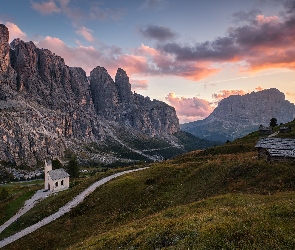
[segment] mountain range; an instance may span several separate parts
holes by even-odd
[[[163,102],[144,97],[132,91],[128,76],[124,70],[119,67],[114,81],[105,68],[99,66],[93,69],[88,77],[82,68],[67,66],[62,58],[47,49],[39,48],[32,42],[25,42],[19,39],[15,39],[9,44],[9,31],[3,23],[0,28],[0,160],[4,163],[10,163],[20,166],[42,166],[44,159],[49,158],[65,160],[69,152],[76,154],[81,162],[87,162],[107,164],[119,161],[127,162],[131,160],[152,161],[169,157],[184,152],[188,149],[206,146],[207,141],[198,139],[193,143],[190,137],[180,131],[179,122],[174,108]]]
[[[243,95],[232,95],[220,101],[218,105],[210,115],[203,120],[182,124],[181,129],[187,132],[191,133],[200,138],[204,138],[209,140],[220,141],[234,140],[258,129],[259,124],[269,126],[271,118],[276,118],[279,124],[288,122],[294,119],[295,115],[295,105],[286,100],[284,94],[275,88],[274,88],[264,90]]]

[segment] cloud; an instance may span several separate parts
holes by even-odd
[[[76,47],[70,47],[66,45],[63,41],[58,38],[48,36],[43,39],[35,43],[40,48],[46,48],[50,50],[65,59],[65,63],[70,66],[81,67],[89,74],[91,70],[97,66],[102,66],[108,69],[108,72],[112,75],[114,75],[119,67],[121,67],[125,69],[129,75],[148,72],[149,70],[147,63],[146,58],[140,56],[125,54],[123,54],[120,48],[102,45],[98,48],[91,46],[84,46],[80,44]]]
[[[120,48],[103,44],[98,47],[88,46],[84,46],[81,44],[75,47],[68,47],[61,39],[47,36],[47,37],[35,43],[40,48],[46,48],[57,54],[65,59],[65,63],[70,66],[82,67],[88,75],[91,70],[97,66],[102,66],[106,68],[111,75],[115,75],[117,68],[121,67],[126,71],[129,76],[135,79],[139,76],[178,76],[193,80],[201,79],[211,74],[215,73],[216,69],[210,69],[205,65],[198,66],[190,63],[182,63],[180,64],[167,55],[161,53],[155,49],[143,45],[138,48],[133,49],[130,54],[122,52]],[[147,85],[147,82],[137,80],[138,81],[133,80],[133,89],[146,89]]]
[[[147,26],[139,28],[139,32],[142,36],[150,39],[154,39],[160,42],[162,42],[168,40],[173,39],[176,37],[176,33],[173,32],[170,28],[162,26],[150,25]]]
[[[143,3],[142,8],[151,9],[158,9],[162,7],[165,3],[165,1],[163,0],[147,0]]]
[[[286,9],[287,14],[288,13],[290,13],[294,14],[295,6],[295,1],[293,0],[283,0],[283,3]],[[280,1],[282,0],[277,0]]]
[[[68,18],[75,23],[80,23],[85,20],[108,20],[106,19],[118,20],[122,18],[127,12],[126,8],[107,8],[102,5],[104,5],[102,1],[85,1],[83,4],[83,9],[77,5],[78,1],[64,0],[50,0],[45,2],[39,3],[31,1],[31,5],[33,9],[43,14],[63,13]]]
[[[47,15],[45,14],[59,13],[61,11],[56,5],[54,1],[50,1],[39,3],[31,1],[32,8],[37,11],[41,13]]]
[[[98,47],[88,46],[84,46],[80,43],[75,47],[69,47],[61,39],[48,36],[36,43],[37,47],[46,48],[59,55],[65,59],[65,63],[70,66],[78,66],[83,68],[87,74],[94,68],[97,66],[102,66],[106,68],[111,75],[115,74],[118,68],[124,68],[128,75],[135,79],[139,76],[178,76],[193,80],[198,80],[216,72],[219,69],[208,68],[208,66],[200,64],[196,65],[193,63],[180,63],[176,61],[172,57],[153,48],[143,45],[137,48],[132,49],[129,53],[123,53],[122,49],[114,46],[108,46],[104,44],[96,45]],[[143,83],[140,87],[138,83],[136,88],[145,88]]]
[[[220,69],[212,68],[208,64],[199,62],[200,63],[188,62],[184,62],[178,61],[172,56],[166,53],[151,47],[145,45],[141,45],[138,49],[134,50],[134,54],[144,56],[147,60],[149,71],[145,73],[149,75],[160,75],[179,76],[193,81],[197,81],[207,77],[218,72]]]
[[[172,30],[164,26],[150,25],[139,28],[139,33],[143,36],[157,41],[158,45],[154,48],[143,45],[123,53],[122,49],[106,45],[93,47],[86,47],[80,44],[72,49],[64,44],[65,52],[59,48],[60,44],[49,44],[49,49],[63,56],[69,65],[82,66],[88,73],[90,68],[100,65],[105,66],[112,73],[116,67],[124,67],[129,75],[141,76],[176,76],[195,81],[199,81],[220,71],[224,64],[231,63],[239,63],[240,70],[254,72],[272,68],[282,68],[295,69],[295,49],[294,45],[295,39],[295,0],[282,0],[286,9],[281,16],[266,16],[256,9],[245,12],[237,12],[233,14],[236,21],[235,26],[229,28],[224,36],[220,36],[213,40],[190,44],[184,44],[168,41],[175,38],[176,34]],[[126,9],[107,8],[101,1],[86,1],[82,9],[77,5],[78,1],[62,0],[47,0],[41,3],[31,2],[33,8],[45,14],[61,12],[73,21],[75,27],[80,27],[76,32],[90,42],[94,41],[93,32],[78,22],[94,19],[100,20],[120,18],[126,13]],[[156,9],[166,3],[162,0],[146,0],[143,7]],[[24,37],[25,34],[18,34]]]
[[[6,22],[5,24],[9,31],[9,42],[13,41],[14,39],[19,38],[23,40],[27,41],[28,39],[27,35],[15,24],[11,22]]]
[[[261,11],[257,9],[253,9],[251,10],[246,12],[244,11],[235,12],[233,15],[233,21],[235,22],[239,22],[243,21],[250,22],[255,19],[257,15],[261,14]]]
[[[148,81],[146,80],[134,79],[130,79],[131,87],[133,91],[143,90],[147,90],[148,86]]]
[[[92,35],[93,31],[92,30],[85,27],[81,27],[75,32],[79,35],[83,37],[85,37],[83,38],[90,42],[93,42],[95,40],[93,36]]]
[[[127,9],[125,8],[103,8],[100,3],[96,3],[98,4],[93,4],[90,9],[89,14],[90,19],[105,20],[110,19],[115,20],[119,20],[125,16],[127,12]]]
[[[244,95],[249,93],[249,91],[239,90],[222,90],[218,92],[220,93],[216,93],[212,94],[212,98],[213,98],[215,104],[216,104],[223,99],[228,97],[232,95]],[[261,91],[265,89],[260,86],[259,86],[255,88],[255,91]]]
[[[293,96],[294,98],[295,94],[294,92],[287,92],[286,95],[291,96]]]
[[[174,107],[179,118],[181,123],[198,120],[206,118],[209,114],[211,114],[214,109],[210,103],[207,100],[201,99],[197,97],[190,98],[182,97],[177,97],[174,92],[170,93],[169,93],[167,97],[165,98],[169,103],[171,105]]]
[[[240,62],[248,65],[245,67],[241,67],[241,70],[256,71],[272,68],[284,68],[295,69],[295,50],[294,46],[295,38],[295,12],[287,12],[295,5],[293,1],[288,10],[284,11],[289,15],[282,15],[280,19],[278,16],[265,16],[255,11],[246,13],[242,12],[236,13],[236,16],[245,21],[245,24],[229,28],[226,36],[218,37],[212,41],[206,41],[192,45],[182,44],[174,42],[158,45],[158,49],[175,57],[176,61],[189,62],[223,63]]]
[[[212,94],[212,98],[216,101],[214,102],[219,102],[219,101],[232,95],[244,95],[247,93],[243,90],[224,90],[220,91],[217,95],[216,93]]]
[[[265,89],[260,86],[259,86],[254,89],[257,91],[261,91]]]

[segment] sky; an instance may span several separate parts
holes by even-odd
[[[124,69],[128,74],[133,91],[151,98],[163,101],[175,107],[180,123],[203,119],[211,113],[220,100],[234,94],[242,95],[270,88],[276,88],[283,92],[290,102],[295,103],[295,0],[127,0],[121,1],[113,0],[1,0],[0,21],[10,29],[10,41],[18,37],[25,41],[32,41],[40,48],[46,48],[65,59],[65,63],[70,66],[81,67],[85,70],[87,75],[97,66],[105,67],[113,79],[118,68]]]

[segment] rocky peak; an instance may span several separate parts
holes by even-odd
[[[208,117],[203,120],[184,124],[180,127],[185,131],[190,132],[201,138],[206,138],[212,140],[218,140],[222,141],[231,140],[245,135],[250,132],[257,130],[260,124],[269,125],[270,119],[274,117],[278,120],[278,123],[285,123],[294,119],[295,115],[295,105],[286,100],[285,99],[285,95],[277,89],[273,88],[257,92],[253,92],[242,96],[238,95],[233,95],[221,100],[216,108]]]
[[[128,77],[126,72],[122,69],[120,67],[117,71],[115,78],[115,84],[117,88],[120,102],[123,103],[129,103],[131,100],[133,96],[132,97],[131,85],[129,82],[129,77]]]
[[[94,106],[96,111],[98,115],[103,115],[107,120],[112,120],[116,119],[114,112],[116,112],[118,101],[118,91],[115,84],[113,80],[104,67],[100,67],[98,66],[90,72],[90,88]]]
[[[12,68],[16,71],[18,77],[17,78],[17,86],[16,86],[18,90],[22,90],[25,88],[29,89],[28,82],[30,77],[36,75],[37,67],[37,60],[36,47],[32,42],[24,43],[26,42],[19,40],[21,39],[15,39],[11,44],[11,48],[12,48],[10,53],[11,63]]]
[[[285,99],[285,95],[276,88],[270,88],[262,91],[249,93],[243,96],[237,95],[233,95],[221,100],[217,107],[207,119],[221,120],[230,121],[230,120],[235,121],[244,120],[245,125],[247,124],[252,125],[261,124],[261,123],[265,124],[269,123],[270,118],[275,117],[277,118],[279,122],[285,123],[293,119],[295,112],[295,106]]]
[[[2,46],[8,44],[9,40],[9,33],[8,29],[4,24],[0,24],[0,46]]]
[[[5,74],[6,74],[9,69],[10,59],[9,55],[10,51],[10,48],[8,43],[9,39],[9,33],[8,29],[5,25],[1,24],[0,25],[0,73]]]

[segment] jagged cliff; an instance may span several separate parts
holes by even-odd
[[[285,123],[294,119],[295,115],[295,105],[286,100],[284,94],[275,88],[264,90],[257,92],[253,92],[242,96],[238,95],[233,95],[220,101],[217,107],[208,117],[201,121],[192,122],[181,125],[181,129],[191,133],[201,138],[205,138],[211,140],[219,140],[221,141],[232,140],[236,138],[241,137],[252,131],[257,130],[260,124],[269,125],[270,119],[274,117],[277,119],[278,123]]]
[[[139,149],[128,144],[124,138],[141,138],[143,143],[152,140],[158,140],[167,145],[179,146],[177,138],[171,135],[179,131],[179,123],[174,108],[163,102],[147,98],[132,92],[128,77],[124,69],[118,69],[114,82],[104,67],[95,67],[87,78],[84,69],[66,66],[64,59],[45,49],[38,48],[31,42],[26,42],[16,39],[9,45],[9,32],[6,26],[0,24],[0,160],[17,164],[36,165],[46,157],[57,158],[62,158],[66,149],[76,152],[80,157],[94,161],[109,161],[118,160],[120,155],[110,152],[110,144],[141,156],[153,160],[153,156],[144,153]]]

